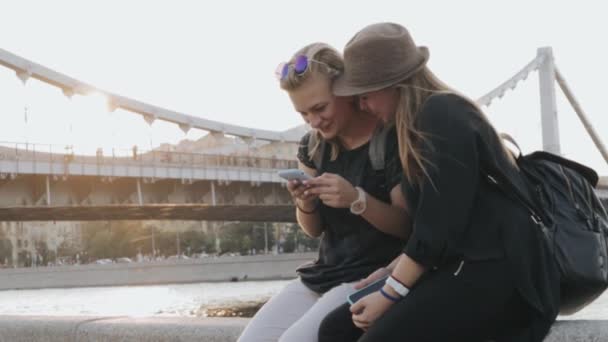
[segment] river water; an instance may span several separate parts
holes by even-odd
[[[199,309],[212,306],[230,305],[234,303],[263,300],[268,298],[279,291],[289,281],[261,281],[254,282],[201,283],[147,286],[96,287],[80,288],[0,291],[0,315],[94,315],[107,316],[122,315],[139,317],[148,316],[196,316]]]
[[[149,286],[103,287],[0,291],[0,315],[46,315],[69,316],[87,315],[96,316],[131,316],[135,317],[156,316],[198,316],[201,309],[208,307],[230,305],[241,302],[257,301],[264,300],[276,293],[290,281],[256,281],[254,282],[204,283]],[[565,319],[608,319],[608,291],[590,305],[575,315],[561,317]]]

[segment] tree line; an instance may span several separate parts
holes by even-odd
[[[85,263],[100,259],[115,259],[123,257],[135,258],[139,255],[158,257],[164,257],[200,254],[212,254],[216,255],[229,254],[249,255],[277,251],[283,253],[316,250],[318,246],[318,240],[307,237],[296,224],[287,225],[280,229],[278,234],[270,224],[245,222],[226,223],[216,229],[209,229],[206,233],[198,223],[193,222],[191,227],[187,227],[178,231],[169,231],[161,229],[154,225],[145,225],[140,221],[95,221],[83,223],[82,228],[82,237],[81,248],[67,244],[58,251],[59,256],[70,256],[75,258],[77,254],[81,262]]]

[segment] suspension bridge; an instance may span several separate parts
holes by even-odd
[[[145,103],[104,90],[4,50],[0,49],[0,65],[13,71],[24,84],[33,78],[58,89],[67,97],[102,94],[110,111],[121,109],[142,117],[149,125],[158,120],[176,124],[185,134],[192,129],[202,130],[216,136],[228,136],[250,145],[262,143],[271,146],[291,146],[293,158],[283,159],[217,154],[185,153],[154,150],[133,152],[130,156],[105,156],[99,153],[95,156],[76,155],[65,148],[25,143],[0,142],[0,221],[68,220],[168,219],[217,220],[295,222],[293,206],[284,185],[276,175],[277,170],[296,167],[295,154],[298,141],[307,128],[280,132],[239,126],[206,119]],[[539,48],[534,59],[507,80],[477,100],[480,105],[487,106],[513,89],[533,72],[538,72],[543,149],[556,154],[561,153],[556,100],[558,88],[562,91],[604,159],[608,164],[608,151],[556,65],[551,48]],[[604,201],[608,201],[608,177],[601,177],[597,192]]]
[[[134,152],[129,156],[79,155],[59,146],[12,142],[0,142],[0,221],[154,219],[229,220],[279,222],[294,222],[294,210],[283,184],[276,176],[276,170],[296,166],[295,158],[281,159],[231,155],[226,153],[186,153],[155,150]],[[0,322],[4,336],[9,339],[48,340],[64,340],[69,336],[138,337],[142,339],[157,339],[168,334],[194,340],[207,337],[219,341],[236,339],[247,321],[243,319],[212,320],[151,318],[145,319],[90,317],[62,318],[46,317],[2,316]],[[17,77],[24,83],[33,78],[60,89],[66,97],[85,96],[95,93],[104,95],[110,110],[122,109],[141,116],[150,124],[157,120],[175,124],[184,132],[194,129],[206,131],[215,136],[229,136],[251,145],[261,142],[279,147],[290,146],[295,157],[295,147],[305,129],[277,132],[232,125],[166,109],[105,91],[4,50],[0,49],[0,65],[14,71]],[[543,150],[561,154],[556,101],[557,89],[561,90],[576,113],[604,160],[608,163],[606,148],[556,65],[550,48],[540,48],[533,60],[500,85],[477,100],[480,105],[487,106],[513,89],[533,72],[538,72],[540,99]],[[560,341],[576,337],[589,340],[605,335],[606,322],[574,321],[557,322],[546,341]],[[608,206],[608,177],[603,176],[596,191]]]

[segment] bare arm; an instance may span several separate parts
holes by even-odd
[[[354,285],[354,289],[359,289],[363,288],[379,279],[391,274],[401,257],[399,254],[389,265],[380,268],[375,271],[369,275],[364,279],[361,280]]]
[[[390,191],[391,205],[383,202],[368,194],[367,195],[367,207],[361,216],[378,229],[388,234],[405,240],[409,237],[411,230],[409,223],[409,216],[405,200],[399,185],[397,185]]]
[[[298,181],[290,181],[288,185],[288,189],[293,197],[295,204],[300,208],[307,212],[306,213],[296,207],[296,215],[297,221],[307,235],[311,237],[316,237],[320,236],[323,230],[318,205],[318,196],[314,195],[304,194],[306,187]],[[301,163],[299,163],[299,168],[308,174],[314,177],[316,174],[316,170],[308,167]]]
[[[392,204],[388,204],[381,201],[366,193],[367,201],[367,209],[362,213],[362,217],[379,230],[393,236],[405,239],[410,236],[410,231],[408,215],[406,203],[399,186],[395,186],[391,191],[390,195]],[[347,208],[358,198],[358,193],[354,186],[342,177],[336,174],[324,173],[324,174],[304,183],[309,184],[313,187],[306,190],[305,193],[318,196],[323,203],[331,207],[338,208]]]
[[[374,292],[353,304],[350,309],[353,314],[353,323],[358,327],[365,330],[369,328],[373,322],[385,312],[395,302],[386,298],[379,292]],[[392,277],[403,283],[406,287],[411,288],[416,283],[426,270],[424,266],[416,262],[405,254],[402,254],[399,258],[396,266],[392,273]],[[390,295],[397,298],[400,296],[390,285],[384,285],[383,290]]]
[[[394,259],[393,260],[390,264],[385,267],[385,268],[391,272],[394,270],[401,257],[401,254]]]
[[[426,269],[423,265],[418,263],[411,258],[405,254],[401,254],[392,272],[392,276],[397,279],[409,288],[413,287],[421,276],[425,273]],[[398,295],[391,287],[385,286],[384,290],[395,295]]]

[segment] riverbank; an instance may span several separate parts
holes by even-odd
[[[250,318],[254,316],[257,311],[266,303],[266,299],[262,301],[255,301],[232,303],[227,303],[220,306],[211,306],[202,308],[197,312],[196,316],[201,317],[223,317],[227,318],[236,317]]]
[[[289,279],[297,277],[295,271],[297,267],[316,258],[317,253],[293,253],[277,255],[231,256],[215,258],[180,260],[172,260],[152,262],[98,265],[93,264],[56,267],[5,269],[0,270],[0,290],[64,288],[108,286],[123,286],[217,282],[248,280],[266,280]]]
[[[256,309],[286,286],[292,280],[274,280],[270,281],[211,282],[199,283],[135,286],[95,287],[58,289],[14,290],[0,291],[0,315],[45,316],[88,316],[181,317],[250,317]],[[592,303],[574,315],[560,317],[560,319],[575,320],[589,320],[608,319],[608,291]]]

